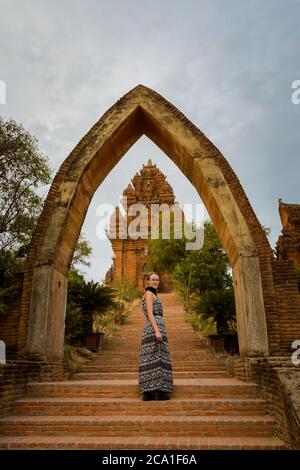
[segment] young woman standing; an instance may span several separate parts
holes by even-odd
[[[141,305],[143,314],[146,316],[147,321],[145,325],[141,343],[141,353],[139,371],[139,388],[141,393],[143,393],[143,400],[168,400],[173,389],[173,378],[172,367],[168,344],[168,339],[165,324],[163,318],[163,308],[162,303],[157,295],[157,291],[159,283],[159,277],[157,273],[151,272],[147,277],[148,282]]]

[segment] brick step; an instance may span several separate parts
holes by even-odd
[[[244,398],[240,397],[234,398],[173,398],[168,401],[151,401],[143,402],[141,395],[137,398],[58,398],[25,398],[17,400],[15,404],[15,411],[17,415],[32,415],[36,416],[41,415],[88,416],[97,415],[101,416],[108,415],[137,415],[135,414],[163,416],[173,414],[186,416],[203,415],[230,415],[234,416],[247,415],[267,415],[265,401],[261,398]]]
[[[176,346],[183,344],[185,346],[187,346],[192,345],[193,347],[196,346],[199,348],[200,348],[204,347],[202,346],[199,338],[191,338],[175,337],[171,335],[168,334],[168,339],[169,343],[173,343],[177,345]]]
[[[173,343],[173,345],[177,347],[179,346],[183,349],[184,348],[201,350],[201,344],[199,339],[192,339],[194,338],[186,339],[181,337],[178,341],[176,341],[172,339],[168,336],[169,343]],[[131,339],[126,336],[126,339],[118,338],[110,343],[105,343],[105,350],[107,346],[111,346],[116,347],[120,345],[122,345],[124,348],[129,346],[129,347],[134,345],[137,350],[140,346],[141,344],[141,337],[137,340],[133,339],[134,338]]]
[[[71,380],[109,380],[118,379],[116,380],[125,379],[133,379],[137,378],[138,372],[81,372],[73,375]],[[229,372],[216,370],[217,371],[211,371],[189,372],[174,372],[173,375],[175,379],[180,378],[208,378],[213,377],[215,378],[230,377]]]
[[[189,339],[193,339],[193,336],[195,339],[195,335],[192,332],[188,331],[181,334],[177,331],[179,330],[177,328],[176,331],[171,331],[167,326],[166,329],[168,337],[169,338],[174,338],[180,341],[185,338]],[[130,331],[122,333],[122,337],[125,339],[134,340],[140,340],[142,336],[144,331],[144,327],[140,327],[136,332],[133,332],[131,328]]]
[[[190,370],[193,368],[197,370],[224,370],[225,366],[222,367],[220,364],[206,364],[201,361],[189,361],[186,359],[179,359],[175,360],[172,356],[172,366],[174,371],[178,366],[182,370],[187,369],[185,370]],[[94,362],[94,366],[109,366],[114,368],[120,365],[121,357],[119,361],[115,360],[111,361],[106,360]],[[128,367],[131,366],[139,367],[139,358],[135,358],[133,359],[127,360]]]
[[[116,372],[138,372],[139,368],[138,361],[134,364],[104,364],[100,363],[96,365],[89,365],[83,366],[80,370],[80,372]],[[172,368],[174,372],[190,372],[213,371],[224,371],[227,369],[219,365],[208,365],[196,363],[192,365],[187,365],[183,363],[173,363]]]
[[[99,362],[103,363],[105,361],[115,362],[124,361],[128,362],[131,360],[140,358],[141,352],[139,351],[107,351],[103,350],[100,354],[93,358],[93,363]],[[185,360],[189,362],[196,362],[210,363],[217,363],[219,362],[209,356],[197,351],[183,352],[185,351],[176,351],[169,348],[169,350],[172,355],[172,361],[181,360]]]
[[[189,322],[185,321],[183,317],[181,316],[175,318],[174,316],[164,316],[163,318],[164,322],[166,325],[170,325],[173,327],[176,325],[191,330],[189,331],[193,331],[193,327],[192,326]],[[130,316],[126,318],[125,323],[122,327],[122,329],[125,329],[129,327],[138,327],[148,322],[148,321],[145,316],[131,317]]]
[[[198,333],[191,327],[190,326],[186,326],[176,323],[178,324],[174,324],[170,325],[166,321],[165,324],[168,334],[176,335],[178,336],[183,335],[183,336],[187,335],[188,337],[191,336],[197,336]],[[122,335],[124,331],[127,334],[125,335],[130,334],[131,336],[135,336],[141,334],[139,333],[143,332],[144,328],[147,323],[148,322],[144,322],[139,324],[135,323],[130,325],[130,324],[125,323],[121,328],[121,330],[119,330],[119,335]]]
[[[269,416],[240,416],[236,417],[228,416],[145,416],[136,415],[127,416],[120,416],[54,416],[8,417],[0,420],[0,430],[4,435],[67,436],[110,436],[114,437],[127,436],[167,436],[171,437],[188,436],[223,436],[225,432],[227,436],[272,437],[274,429],[274,420]]]
[[[125,351],[131,354],[137,353],[135,354],[140,354],[141,343],[136,345],[132,343],[127,345],[128,344],[121,344],[116,345],[105,345],[101,352],[114,353],[121,353]],[[169,349],[171,353],[176,354],[180,350],[184,351],[186,355],[193,354],[199,352],[199,345],[184,345],[180,343],[177,344],[169,341]]]
[[[194,331],[192,325],[189,323],[184,321],[184,320],[181,316],[180,318],[168,317],[168,318],[164,316],[163,319],[166,326],[175,329],[179,326],[181,328],[187,331]],[[129,329],[133,328],[136,329],[144,326],[148,321],[146,318],[142,317],[136,318],[128,317],[126,320],[125,324],[122,326],[122,330],[127,328]]]
[[[180,331],[190,332],[194,331],[192,326],[191,324],[184,321],[183,318],[176,318],[172,317],[169,318],[163,317],[164,322],[167,328],[169,328],[175,331],[179,331],[178,329],[176,330],[177,327],[180,328]],[[127,318],[123,327],[123,328],[131,326],[134,328],[138,328],[142,327],[143,328],[144,326],[148,321],[145,316],[145,320],[142,316],[142,318]]]
[[[191,344],[197,347],[200,351],[204,349],[200,339],[196,337],[175,335],[171,335],[168,331],[167,334],[169,343],[173,343],[176,345],[178,345],[182,343],[187,345]],[[119,340],[122,341],[123,339],[128,341],[129,342],[134,342],[138,347],[141,343],[143,332],[143,330],[135,335],[124,334],[124,336],[120,337]],[[116,338],[115,343],[119,342]]]
[[[188,356],[192,354],[198,358],[205,360],[216,361],[216,356],[208,350],[205,350],[199,347],[195,347],[188,349],[181,349],[183,348],[178,349],[179,343],[177,346],[174,342],[173,344],[169,344],[169,349],[172,350],[175,355],[182,356]],[[132,356],[137,356],[140,354],[140,350],[141,342],[138,348],[134,350],[129,352],[126,350],[122,350],[114,352],[114,351],[104,349],[99,352],[97,352],[93,358],[95,360],[98,358],[118,356],[122,356],[122,358]]]
[[[102,437],[98,436],[92,437],[71,436],[67,437],[58,436],[45,436],[40,437],[34,436],[9,436],[0,438],[0,449],[24,449],[57,450],[61,449],[76,450],[83,449],[112,450],[130,449],[137,450],[153,449],[172,450],[203,450],[207,449],[214,450],[265,450],[286,449],[284,444],[278,437],[229,437],[169,437],[157,437],[154,441],[152,437],[137,436],[127,437]]]
[[[180,313],[170,312],[167,314],[164,313],[163,318],[165,323],[174,323],[175,321],[185,326],[192,328],[192,326],[189,322],[185,320],[185,313]],[[142,324],[148,321],[145,315],[140,311],[137,315],[129,315],[127,316],[125,325],[130,324]]]
[[[115,343],[105,343],[102,352],[129,352],[139,352],[141,347],[141,341],[137,342],[129,341],[123,342],[121,340]],[[190,341],[182,342],[184,341],[173,341],[168,338],[169,347],[171,351],[177,352],[181,351],[187,353],[191,352],[192,353],[197,353],[201,352],[205,354],[199,342],[194,343]],[[208,354],[208,351],[205,352]]]
[[[170,352],[173,352],[174,356],[182,357],[184,356],[188,357],[192,356],[204,361],[218,361],[221,356],[217,357],[216,354],[208,350],[203,350],[199,345],[190,347],[187,345],[184,349],[180,343],[169,342],[169,348]],[[123,356],[123,358],[127,356],[129,357],[136,356],[140,355],[141,349],[141,343],[130,350],[123,348],[117,348],[115,351],[113,347],[107,350],[105,346],[103,350],[96,353],[93,357],[94,360],[96,360],[104,357]]]
[[[183,318],[181,317],[176,317],[178,318],[172,317],[163,317],[163,318],[165,325],[176,330],[176,326],[180,327],[180,331],[194,331],[192,325],[189,323],[185,322]],[[127,317],[124,325],[122,329],[127,329],[125,328],[131,326],[135,329],[137,329],[144,326],[147,321],[146,317],[139,317],[135,318],[131,317]]]
[[[173,349],[173,356],[180,358],[186,358],[195,360],[196,359],[200,361],[207,362],[218,362],[215,356],[207,351],[203,352],[202,350],[197,350],[183,351],[170,347],[169,350],[172,351]],[[93,361],[102,360],[105,358],[108,359],[112,359],[123,360],[127,358],[132,358],[140,356],[140,349],[132,351],[115,351],[117,352],[111,351],[103,350],[93,357]]]
[[[225,370],[225,366],[221,366],[219,363],[206,364],[202,362],[194,361],[189,361],[186,359],[179,360],[181,359],[174,360],[172,357],[172,366],[173,370],[189,371],[190,370]],[[84,366],[86,372],[87,371],[86,367],[90,368],[91,367],[104,366],[113,368],[114,371],[120,370],[121,372],[122,369],[126,371],[128,367],[128,371],[131,371],[130,368],[139,368],[139,362],[138,358],[134,358],[136,359],[125,360],[120,365],[120,361],[114,360],[115,361],[106,360],[94,362],[94,366]]]
[[[202,360],[189,360],[185,357],[179,358],[181,357],[174,357],[171,353],[172,364],[174,367],[177,365],[189,367],[194,366],[198,366],[199,369],[204,369],[205,371],[206,366],[208,371],[212,367],[216,369],[226,367],[216,362],[210,362],[206,363]],[[112,358],[103,358],[93,362],[94,366],[101,365],[110,365],[112,366],[120,364],[121,361],[123,365],[130,365],[139,364],[140,355],[136,357]]]
[[[116,398],[135,397],[139,396],[138,385],[138,380],[94,380],[92,381],[71,381],[49,382],[38,382],[28,384],[27,391],[28,397],[57,397],[61,396],[66,397],[107,397],[112,396]],[[220,379],[213,378],[209,379],[174,379],[174,398],[190,396],[212,397],[221,396],[225,398],[241,396],[246,397],[254,397],[258,396],[258,388],[256,384],[250,383],[245,383],[233,378],[222,378]]]
[[[68,381],[30,383],[27,388],[28,396],[15,401],[14,415],[0,419],[0,449],[152,449],[252,449],[285,449],[284,443],[274,435],[274,420],[267,412],[266,402],[260,396],[258,385],[233,379],[226,369],[223,355],[212,354],[189,323],[185,322],[185,313],[178,295],[160,294],[164,307],[164,318],[167,329],[174,376],[174,391],[170,401],[143,401],[138,386],[138,371],[140,356],[141,339],[145,323],[145,319],[138,309],[133,310],[115,338],[105,338],[103,351],[92,355],[92,360]]]

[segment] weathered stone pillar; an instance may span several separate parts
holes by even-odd
[[[29,327],[27,339],[27,353],[34,356],[39,359],[48,360],[60,360],[63,358],[64,336],[66,307],[67,293],[67,278],[50,265],[43,265],[41,266],[36,266],[34,270],[29,321]]]
[[[248,256],[240,256],[235,264],[233,268],[233,276],[237,322],[239,345],[240,355],[245,356],[269,356],[267,329],[261,280],[258,257]]]

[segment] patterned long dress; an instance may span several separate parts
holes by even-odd
[[[161,301],[156,297],[153,302],[153,315],[154,315],[163,340],[160,342],[156,340],[154,328],[152,326],[149,320],[145,323],[141,344],[141,352],[139,370],[139,389],[141,393],[156,390],[160,390],[169,393],[173,392],[173,380],[172,365],[169,351],[167,333],[163,318],[163,309]],[[141,302],[142,312],[147,317],[147,309],[145,297]]]

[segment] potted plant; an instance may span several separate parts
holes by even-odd
[[[208,336],[210,342],[216,351],[226,351],[232,354],[238,354],[239,351],[238,346],[238,339],[236,331],[236,319],[234,297],[233,290],[231,286],[230,288],[215,290],[209,290],[204,293],[197,305],[198,309],[201,313],[201,317],[205,319],[211,318],[215,321],[217,334],[209,335]]]
[[[105,313],[108,308],[114,305],[114,297],[115,293],[113,288],[101,285],[97,282],[92,281],[86,282],[84,281],[79,284],[75,285],[71,292],[71,297],[73,302],[80,306],[82,318],[82,331],[81,340],[83,345],[92,351],[97,351],[102,348],[104,333],[100,331],[96,332],[94,331],[93,327],[95,315],[101,315]]]

